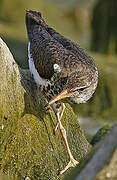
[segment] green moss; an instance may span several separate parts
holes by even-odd
[[[1,39],[0,41],[0,81],[3,83],[0,83],[0,174],[4,173],[16,180],[22,180],[28,177],[32,180],[46,180],[50,179],[53,180],[62,179],[64,176],[58,177],[57,173],[66,166],[68,162],[68,157],[64,143],[58,128],[55,136],[53,133],[53,129],[56,123],[56,117],[52,109],[47,112],[45,111],[44,106],[47,103],[44,97],[37,88],[28,70],[23,70],[18,67],[9,51]],[[77,160],[81,160],[87,153],[90,149],[91,146],[89,145],[77,120],[77,116],[73,112],[71,107],[66,103],[66,109],[62,121],[63,125],[67,132],[68,141],[73,155]]]
[[[98,130],[98,131],[94,136],[91,141],[91,144],[94,145],[98,142],[103,138],[104,138],[107,133],[112,129],[112,124],[108,124],[106,125]]]

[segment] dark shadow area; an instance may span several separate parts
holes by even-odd
[[[6,43],[12,53],[14,57],[14,58],[19,66],[24,69],[28,68],[28,64],[27,49],[27,42],[22,41],[17,39],[18,40],[2,36],[3,39]]]

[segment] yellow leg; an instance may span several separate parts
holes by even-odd
[[[63,126],[61,122],[62,115],[61,117],[60,112],[57,112],[57,117],[59,125],[58,123],[59,126],[60,124],[60,128],[61,134],[63,138],[67,151],[69,158],[69,162],[65,168],[59,173],[62,174],[67,170],[67,169],[71,167],[75,167],[78,163],[79,162],[75,160],[70,150],[67,139],[66,132],[66,131]],[[65,110],[65,105],[63,105],[64,107]]]

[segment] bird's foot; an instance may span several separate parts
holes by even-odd
[[[60,172],[59,174],[61,175],[62,174],[68,169],[71,167],[75,167],[79,162],[74,159],[70,159],[70,160],[66,167],[61,171]]]

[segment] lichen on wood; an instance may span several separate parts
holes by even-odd
[[[45,111],[44,106],[47,101],[44,96],[39,90],[36,85],[29,71],[20,68],[16,63],[13,57],[5,43],[0,38],[0,174],[6,174],[14,179],[18,180],[22,180],[28,177],[32,180],[46,180],[50,179],[52,180],[63,179],[64,175],[60,176],[56,175],[68,164],[68,158],[66,150],[59,129],[57,131],[55,136],[53,133],[53,129],[56,123],[56,117],[52,109],[47,112]],[[66,128],[68,140],[71,150],[75,158],[80,161],[87,153],[90,149],[90,145],[85,138],[85,137],[76,116],[73,112],[69,104],[66,104],[66,109],[62,121],[64,127]],[[65,174],[71,170],[70,168]]]

